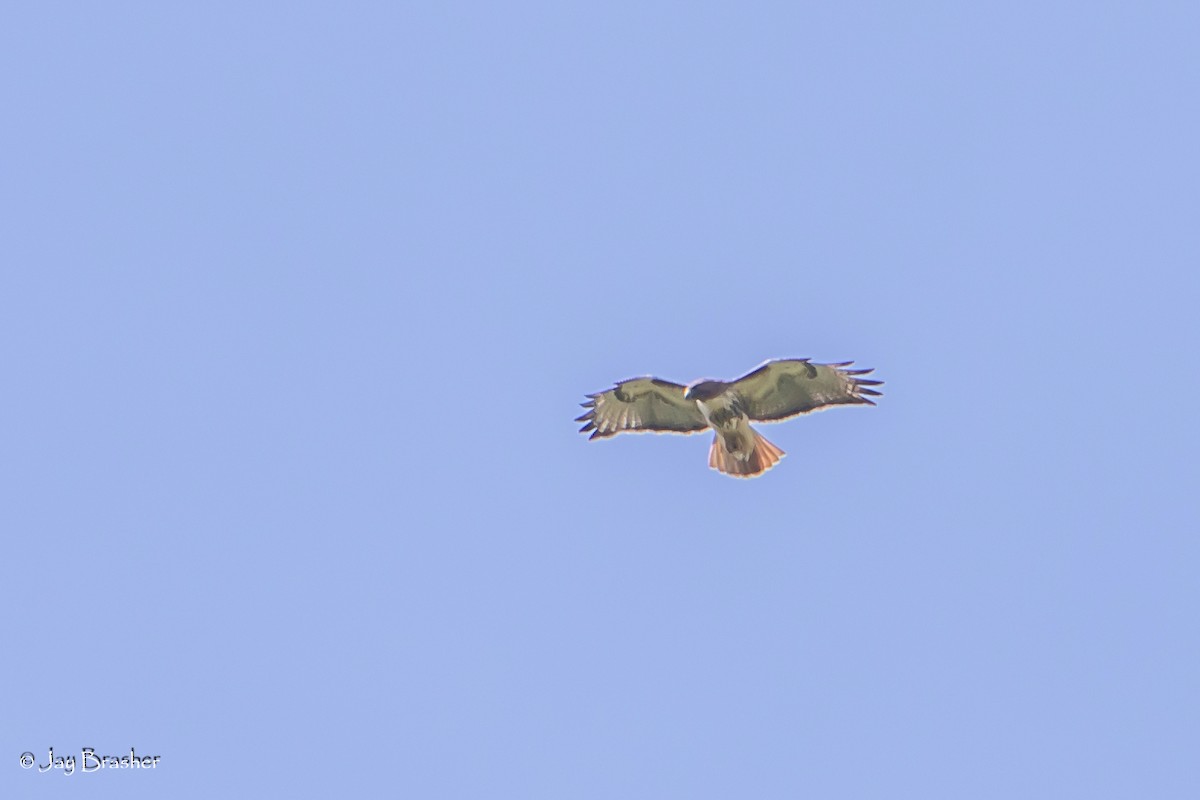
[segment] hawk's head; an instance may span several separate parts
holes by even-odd
[[[689,385],[685,390],[684,395],[684,399],[704,402],[708,401],[724,393],[730,385],[722,381],[712,380],[702,380]]]

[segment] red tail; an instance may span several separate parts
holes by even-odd
[[[730,452],[726,449],[725,442],[719,432],[715,437],[710,450],[709,463],[710,467],[733,477],[748,478],[758,476],[779,462],[785,453],[755,430],[746,426],[753,436],[752,445],[748,453],[741,451]]]

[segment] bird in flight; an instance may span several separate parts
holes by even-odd
[[[750,426],[750,422],[773,422],[839,405],[876,404],[868,397],[882,394],[874,388],[883,381],[864,379],[873,369],[848,369],[854,362],[816,364],[807,359],[769,360],[746,375],[731,382],[704,379],[685,386],[653,377],[640,377],[618,382],[612,389],[588,395],[588,400],[581,404],[587,410],[575,420],[584,423],[579,432],[591,432],[589,439],[610,437],[622,432],[693,433],[711,428],[715,434],[709,454],[709,466],[729,476],[744,478],[756,477],[777,464],[785,453]]]

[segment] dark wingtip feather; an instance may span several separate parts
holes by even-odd
[[[574,421],[579,422],[583,422],[589,420],[594,419],[594,414],[590,411],[574,419]]]
[[[595,429],[595,421],[589,421],[579,429],[580,433]]]
[[[882,396],[881,392],[872,389],[862,388],[858,388],[858,395],[863,395]]]
[[[870,369],[844,370],[844,374],[855,376],[865,375],[874,372],[874,368]]]
[[[856,383],[862,385],[882,385],[885,381],[869,379],[863,379],[859,378],[854,380]]]

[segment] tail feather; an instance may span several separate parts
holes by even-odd
[[[715,436],[709,453],[709,466],[725,474],[741,478],[756,477],[777,464],[786,454],[754,429],[750,428],[753,437],[753,446],[748,456],[744,460],[725,449],[720,433]]]

